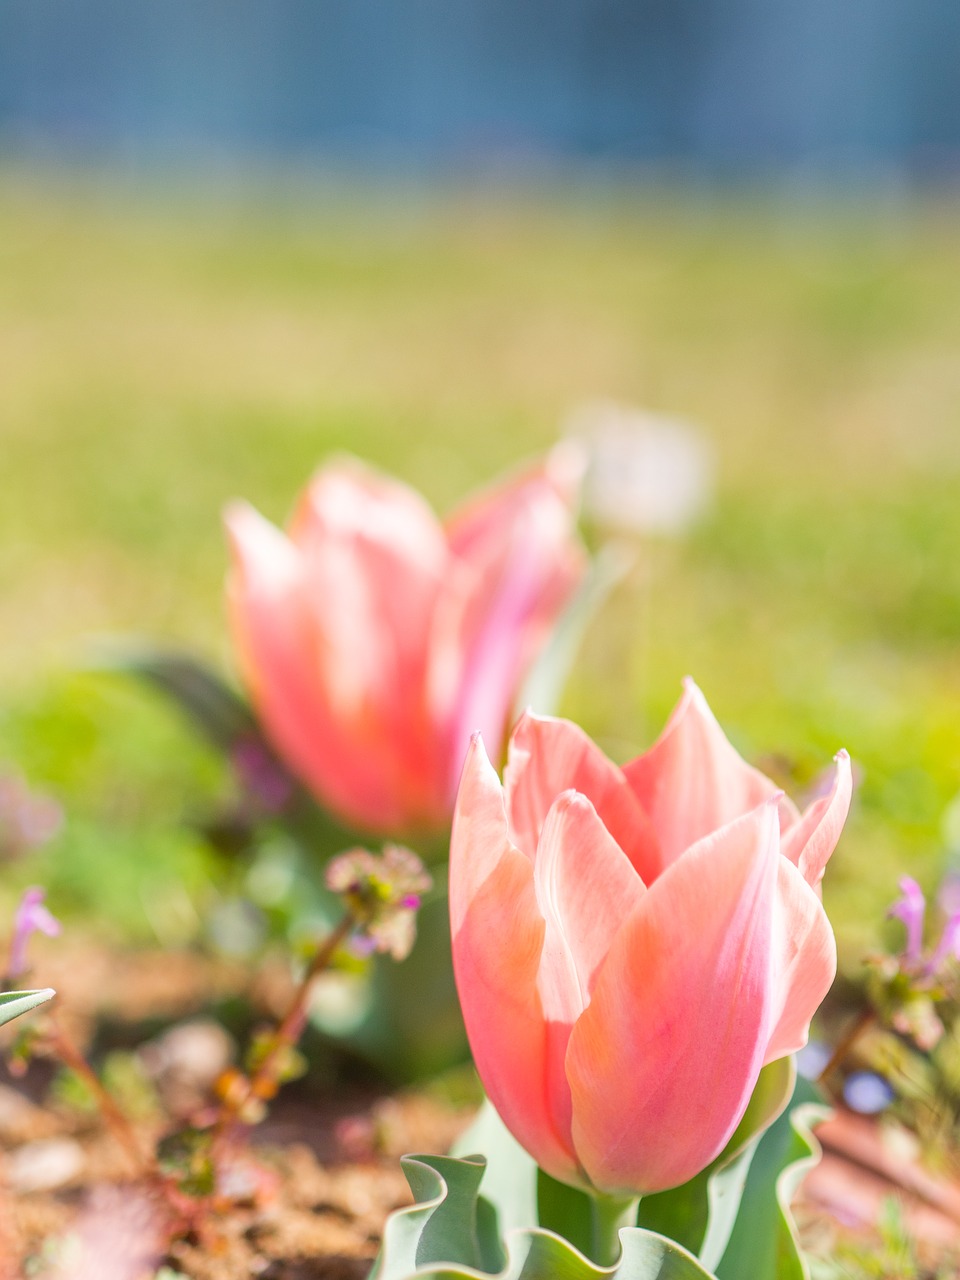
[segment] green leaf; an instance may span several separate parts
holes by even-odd
[[[610,1266],[620,1255],[619,1233],[622,1228],[636,1227],[639,1196],[614,1197],[597,1192],[593,1193],[559,1182],[540,1169],[538,1175],[538,1218],[540,1226],[557,1233],[594,1262]]]
[[[682,1244],[710,1268],[716,1267],[725,1251],[737,1220],[750,1168],[762,1134],[784,1109],[794,1089],[795,1071],[791,1057],[770,1063],[762,1072],[743,1118],[724,1150],[707,1169],[685,1184],[669,1191],[644,1197],[639,1207],[638,1224],[660,1233]]]
[[[541,714],[555,714],[567,679],[588,626],[619,582],[623,579],[633,563],[633,557],[623,546],[611,545],[604,546],[592,560],[583,582],[554,628],[549,639],[528,674],[516,703],[518,708],[529,707]]]
[[[0,994],[0,1026],[50,1000],[56,994],[54,989],[45,989],[23,992],[10,992]]]
[[[421,1267],[440,1263],[457,1264],[469,1274],[479,1270],[483,1253],[478,1234],[478,1194],[486,1163],[482,1158],[464,1159],[428,1156],[403,1157],[401,1164],[416,1202],[414,1206],[391,1214],[387,1221],[381,1251],[370,1280],[393,1280],[411,1274]]]
[[[382,1249],[370,1280],[409,1280],[412,1276],[446,1280],[463,1280],[494,1275],[499,1280],[716,1280],[687,1251],[664,1237],[634,1227],[621,1231],[622,1255],[616,1266],[597,1267],[557,1234],[534,1227],[510,1230],[503,1249],[486,1234],[489,1223],[484,1211],[485,1198],[478,1193],[487,1163],[482,1157],[467,1160],[419,1155],[402,1161],[417,1205],[394,1212],[387,1221]]]
[[[542,1170],[538,1170],[537,1189],[538,1217],[527,1222],[538,1221],[540,1226],[561,1236],[586,1256],[591,1256],[593,1243],[593,1216],[590,1196],[586,1192],[555,1180]]]
[[[261,743],[272,759],[272,754],[262,738],[256,720],[246,702],[210,668],[189,654],[145,644],[134,645],[119,643],[102,647],[96,663],[99,668],[132,675],[156,687],[180,707],[215,747],[225,751],[232,749],[238,741],[252,738]]]
[[[506,1128],[492,1104],[485,1100],[474,1122],[455,1144],[451,1154],[464,1157],[481,1152],[487,1163],[483,1184],[483,1194],[496,1211],[502,1236],[512,1230],[527,1227],[540,1221],[538,1214],[538,1167],[533,1159]]]
[[[716,1269],[719,1280],[809,1280],[809,1271],[803,1258],[790,1208],[790,1202],[805,1172],[820,1159],[820,1148],[809,1127],[829,1114],[809,1085],[801,1080],[796,1087],[790,1106],[763,1135],[757,1147],[742,1196],[740,1211],[728,1244]]]

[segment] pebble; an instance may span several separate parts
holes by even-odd
[[[49,1138],[28,1143],[10,1154],[7,1161],[7,1181],[12,1190],[22,1193],[55,1190],[70,1182],[85,1169],[86,1158],[82,1149],[78,1143],[68,1138]]]
[[[233,1060],[234,1045],[231,1037],[220,1025],[212,1021],[198,1020],[176,1026],[142,1048],[139,1055],[148,1074],[155,1079],[173,1076],[180,1081],[201,1088],[209,1087]]]

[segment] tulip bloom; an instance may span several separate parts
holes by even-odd
[[[848,756],[840,752],[832,791],[801,814],[770,780],[744,762],[727,740],[698,689],[690,683],[657,744],[621,770],[576,725],[525,714],[512,734],[502,788],[477,735],[466,760],[455,810],[451,851],[450,892],[455,974],[475,1062],[490,1099],[515,1137],[553,1178],[613,1195],[635,1195],[665,1190],[691,1179],[722,1151],[744,1112],[763,1066],[804,1046],[812,1016],[836,974],[836,944],[817,889],[849,808],[852,783]]]
[[[363,829],[388,832],[441,828],[448,822],[470,733],[479,729],[494,752],[499,752],[517,688],[582,576],[585,558],[573,528],[577,481],[569,452],[555,451],[546,464],[482,495],[441,524],[417,492],[348,458],[320,469],[308,487],[285,535],[246,504],[235,503],[225,513],[235,560],[229,587],[230,616],[243,674],[265,731],[280,756],[330,810]]]

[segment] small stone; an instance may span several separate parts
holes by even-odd
[[[234,1057],[235,1047],[231,1036],[217,1023],[207,1020],[198,1020],[177,1025],[137,1051],[144,1070],[154,1082],[168,1107],[175,1115],[186,1115],[207,1100],[216,1082],[229,1067]]]
[[[0,1085],[0,1137],[13,1142],[23,1141],[31,1126],[32,1121],[39,1111],[29,1100],[12,1088]]]
[[[199,1087],[210,1087],[229,1065],[234,1055],[233,1041],[227,1032],[215,1022],[198,1020],[176,1026],[142,1048],[140,1054],[145,1070],[154,1080],[170,1074]]]
[[[7,1161],[7,1177],[10,1188],[21,1193],[55,1190],[74,1180],[84,1169],[86,1161],[83,1151],[78,1143],[68,1138],[50,1138],[29,1143],[13,1152]]]

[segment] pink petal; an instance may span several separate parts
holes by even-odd
[[[571,507],[541,471],[490,494],[451,522],[448,532],[453,561],[438,602],[431,644],[429,699],[437,722],[449,721],[451,789],[455,784],[462,755],[471,732],[481,731],[494,756],[498,758],[518,686],[577,587],[584,570],[584,553],[575,537]]]
[[[289,529],[291,540],[304,551],[333,539],[379,547],[396,561],[405,564],[410,572],[424,574],[433,579],[443,570],[447,559],[446,540],[442,525],[430,507],[416,490],[369,467],[356,458],[344,457],[316,471],[301,499]]]
[[[528,711],[522,716],[511,736],[504,783],[511,834],[516,844],[532,857],[549,810],[559,793],[571,788],[588,798],[613,839],[625,853],[644,882],[652,883],[663,866],[656,834],[622,772],[578,726],[564,719],[538,716]]]
[[[816,888],[822,879],[825,867],[837,844],[850,807],[853,786],[850,759],[846,751],[840,751],[836,757],[836,776],[830,795],[819,799],[809,806],[794,824],[787,829],[783,838],[783,852],[800,870],[808,884]]]
[[[448,517],[445,523],[447,542],[453,553],[468,560],[483,561],[488,558],[488,548],[502,544],[505,528],[533,502],[545,497],[558,500],[566,511],[571,529],[578,505],[586,461],[581,450],[566,443],[554,447],[543,462],[525,469],[473,496]]]
[[[557,1131],[547,1087],[551,1037],[537,985],[546,928],[538,907],[531,862],[509,842],[501,786],[478,737],[468,752],[455,808],[450,859],[450,900],[454,969],[466,1027],[477,1069],[489,1097],[508,1128],[544,1169],[563,1181],[582,1181],[568,1141]]]
[[[807,1043],[810,1021],[829,990],[836,974],[837,960],[836,944],[832,928],[818,896],[792,863],[781,857],[778,868],[777,906],[774,927],[774,977],[775,999],[773,1030],[764,1059],[764,1064],[797,1051]]]
[[[772,781],[744,761],[728,741],[697,686],[688,677],[682,697],[659,739],[648,751],[624,767],[623,772],[650,819],[660,841],[665,865],[671,864],[688,846],[781,793]],[[788,799],[781,797],[781,817],[784,827],[797,819],[796,809]]]
[[[594,978],[621,923],[647,890],[632,866],[605,828],[588,799],[571,790],[559,795],[547,815],[536,857],[534,879],[538,907],[546,926],[537,984],[548,1029],[547,1091],[551,1116],[566,1145],[570,1148],[571,1099],[565,1073],[565,1056],[571,1028],[589,1002]]]
[[[321,469],[313,478],[292,525],[291,536],[304,554],[317,628],[326,646],[329,693],[340,704],[342,721],[359,728],[363,749],[377,755],[380,744],[391,744],[386,754],[380,751],[384,788],[406,812],[407,821],[445,822],[452,805],[454,790],[448,783],[449,764],[441,727],[433,717],[426,690],[429,637],[442,584],[452,566],[442,526],[424,500],[412,489],[349,458]]]
[[[694,845],[662,874],[622,926],[597,977],[591,1003],[573,1028],[566,1061],[573,1102],[572,1132],[578,1158],[595,1185],[606,1192],[643,1193],[667,1189],[689,1180],[722,1150],[744,1112],[761,1069],[771,1018],[771,955],[779,853],[779,826],[775,799]]]
[[[278,753],[330,809],[367,828],[394,829],[407,824],[415,813],[430,811],[430,797],[412,772],[423,753],[411,744],[412,731],[400,738],[385,731],[385,717],[373,690],[366,685],[366,672],[378,669],[383,657],[382,629],[368,624],[370,620],[333,607],[336,596],[318,598],[304,555],[278,530],[246,504],[235,503],[225,513],[235,559],[228,590],[231,621],[243,674],[264,727]]]

